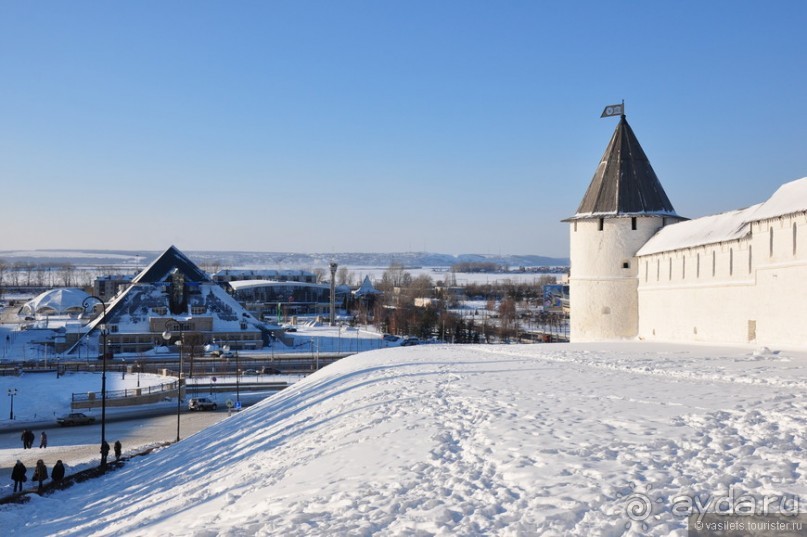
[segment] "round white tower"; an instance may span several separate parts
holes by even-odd
[[[634,338],[638,332],[638,268],[634,257],[639,248],[663,226],[681,220],[674,210],[624,115],[623,114],[576,214],[567,220],[570,224],[570,341],[590,341]]]

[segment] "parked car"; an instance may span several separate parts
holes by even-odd
[[[197,410],[217,410],[218,406],[216,402],[208,398],[191,398],[188,403],[188,409],[192,411]]]
[[[420,342],[419,338],[415,337],[408,337],[403,341],[401,345],[404,346],[409,346],[418,345]]]
[[[263,374],[274,375],[281,374],[280,370],[276,368],[267,366],[264,366],[261,370],[262,375]]]
[[[242,373],[243,376],[254,375],[258,375],[259,373],[257,370],[253,369],[246,369],[248,370],[244,370]]]
[[[83,413],[71,413],[65,416],[57,418],[57,423],[61,426],[88,425],[94,423],[96,419]]]

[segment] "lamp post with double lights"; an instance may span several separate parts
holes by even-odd
[[[103,299],[92,295],[84,299],[81,306],[86,310],[91,300],[96,300],[101,304],[103,311],[102,322],[96,326],[100,331],[102,339],[102,376],[101,395],[102,399],[101,430],[101,449],[103,450],[106,442],[105,433],[105,428],[106,422],[105,418],[106,412],[106,381],[107,359],[107,328],[105,323],[107,314],[106,305]],[[106,456],[102,456],[101,466],[105,466],[106,460]]]
[[[175,319],[171,319],[166,324],[166,329],[161,336],[169,343],[173,337],[175,332],[179,332],[179,370],[177,380],[177,431],[176,442],[180,442],[180,426],[182,383],[183,361],[184,331],[183,324]],[[173,330],[168,327],[173,325]]]

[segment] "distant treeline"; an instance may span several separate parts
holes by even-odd
[[[451,266],[451,270],[455,272],[466,273],[494,273],[505,272],[509,269],[507,266],[492,262],[460,262]]]
[[[568,266],[521,266],[511,268],[509,265],[492,262],[462,262],[451,265],[450,271],[457,273],[536,273],[540,274],[559,273],[568,273]]]

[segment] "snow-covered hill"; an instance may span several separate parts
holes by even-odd
[[[787,494],[805,495],[805,431],[807,427],[807,353],[646,344],[639,343],[506,346],[427,346],[389,349],[357,355],[330,366],[257,405],[154,455],[133,461],[117,472],[27,504],[0,508],[0,525],[6,535],[136,535],[140,536],[347,535],[685,535],[686,499],[716,500],[729,494],[747,493],[758,502]]]

